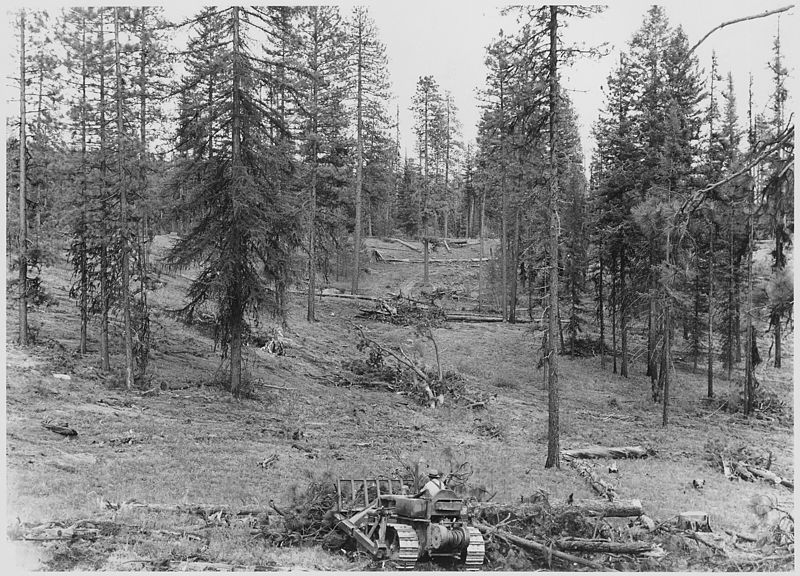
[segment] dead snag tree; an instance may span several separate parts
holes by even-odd
[[[27,298],[27,243],[27,222],[26,211],[27,203],[26,192],[27,176],[26,172],[27,162],[26,140],[27,136],[26,105],[26,69],[25,46],[25,32],[26,24],[24,8],[20,13],[19,21],[20,39],[20,77],[19,81],[20,117],[19,140],[19,222],[18,245],[18,267],[19,271],[18,284],[19,327],[18,336],[18,343],[22,346],[28,345]]]

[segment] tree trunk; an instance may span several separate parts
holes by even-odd
[[[515,211],[514,238],[513,236],[511,271],[510,277],[511,285],[511,290],[509,306],[509,315],[508,319],[510,323],[516,323],[516,315],[518,286],[517,273],[519,266],[519,248],[520,226],[520,211],[518,207]]]
[[[86,20],[84,15],[81,19],[81,89],[80,112],[81,140],[81,154],[80,158],[81,174],[81,210],[80,231],[79,280],[80,284],[79,303],[81,320],[80,327],[80,336],[79,353],[83,356],[87,351],[87,336],[89,308],[88,304],[87,227],[87,206],[88,202],[87,185],[87,177],[88,171],[86,158],[87,154],[87,119],[86,96],[87,73],[86,68],[87,54],[86,31]]]
[[[315,314],[316,271],[316,245],[315,247],[316,205],[317,169],[316,154],[315,150],[314,154],[315,158],[312,161],[309,212],[310,212],[309,239],[309,258],[308,271],[309,277],[308,282],[307,305],[307,321],[312,322],[316,321]],[[312,148],[316,149],[316,143]]]
[[[359,22],[356,68],[356,134],[357,138],[356,157],[355,206],[354,252],[353,275],[351,281],[351,294],[357,294],[360,271],[360,257],[362,218],[363,158],[363,77],[363,52],[362,29]]]
[[[234,297],[234,307],[232,311],[230,343],[230,390],[231,394],[237,397],[240,395],[242,386],[242,334],[243,328],[242,305],[238,297]]]
[[[558,245],[559,241],[558,220],[558,192],[556,140],[557,121],[556,117],[557,101],[557,6],[550,6],[549,90],[549,199],[549,288],[548,343],[545,366],[548,376],[548,449],[545,468],[560,467],[558,360],[556,343],[558,316]]]
[[[146,199],[147,193],[147,68],[146,55],[148,51],[146,47],[147,29],[147,7],[143,5],[140,9],[140,66],[139,73],[140,137],[139,164],[140,196],[142,200],[139,204],[141,226],[138,232],[139,237],[138,248],[139,301],[140,305],[136,331],[139,344],[139,354],[137,358],[137,371],[140,377],[144,377],[148,361],[149,347],[149,312],[147,300],[148,253],[149,233],[148,227],[149,215],[148,204]]]
[[[122,114],[122,99],[121,48],[119,37],[119,8],[115,7],[114,12],[115,71],[116,81],[116,117],[117,132],[116,136],[117,154],[117,182],[119,187],[120,215],[120,224],[122,240],[120,259],[121,275],[121,300],[123,316],[123,336],[125,356],[125,381],[126,389],[131,390],[134,384],[133,352],[132,345],[129,282],[129,249],[127,203],[127,187],[124,182],[123,161],[123,134],[124,126]]]
[[[104,210],[103,219],[100,225],[100,276],[101,320],[100,341],[101,369],[105,372],[110,371],[109,328],[109,315],[111,292],[109,281],[108,237],[109,233]],[[100,69],[99,103],[100,117],[100,154],[101,196],[106,194],[107,175],[106,140],[106,129],[105,56],[104,23],[104,13],[102,8],[99,12],[99,42],[100,50],[99,59],[101,64]],[[105,204],[105,200],[101,199],[101,203]]]
[[[774,368],[781,368],[782,355],[781,344],[781,323],[779,317],[775,319],[774,332],[774,347],[775,351]],[[778,249],[776,245],[776,250]],[[776,242],[777,245],[777,239]]]
[[[598,248],[599,252],[599,276],[598,280],[599,302],[598,318],[599,318],[599,333],[601,361],[601,369],[605,370],[606,364],[605,343],[604,339],[605,335],[604,306],[603,293],[603,280],[604,282],[603,271],[602,240],[601,240]]]
[[[482,192],[481,197],[479,240],[479,252],[480,261],[478,269],[478,312],[482,311],[483,279],[483,272],[485,253],[485,245],[484,241],[485,235],[484,227],[485,213],[485,202],[486,196],[485,192]]]
[[[424,273],[424,277],[423,282],[427,285],[429,281],[429,239],[426,235],[423,239],[423,255]]]
[[[28,346],[27,296],[27,241],[27,219],[26,215],[27,201],[26,195],[27,177],[27,156],[26,147],[27,143],[26,126],[26,70],[25,47],[25,12],[23,8],[20,13],[20,119],[19,142],[19,231],[18,235],[19,253],[18,299],[19,321],[18,342],[20,346]]]
[[[240,7],[232,6],[233,35],[232,74],[233,93],[232,98],[231,140],[232,163],[234,171],[239,170],[241,166],[241,83],[242,78],[240,46]],[[244,303],[242,300],[243,292],[240,278],[234,278],[228,294],[231,301],[230,352],[230,391],[234,396],[238,396],[241,390],[242,364],[242,340]],[[238,254],[234,255],[239,258],[240,252],[243,248],[240,230],[232,230],[234,236],[232,245]]]
[[[612,278],[611,307],[612,331],[612,353],[613,373],[617,374],[617,306],[617,274],[616,255],[612,255],[612,268],[611,272]]]
[[[697,372],[699,358],[700,336],[700,287],[699,274],[695,279],[694,302],[694,309],[692,335],[692,346],[693,368],[693,373]]]
[[[662,365],[663,387],[663,403],[662,424],[663,428],[668,426],[669,403],[670,397],[670,370],[672,361],[671,354],[671,306],[670,297],[666,285],[662,287],[663,299],[663,344]],[[671,256],[671,226],[668,226],[665,232],[666,236],[665,249],[665,261],[669,269]]]
[[[315,309],[316,275],[317,271],[316,254],[316,208],[317,196],[318,148],[319,110],[318,106],[319,74],[318,46],[314,46],[311,62],[312,73],[311,94],[311,127],[313,139],[311,154],[311,179],[309,193],[309,229],[308,252],[309,261],[308,266],[307,322],[316,322]],[[360,247],[360,211],[361,197],[357,181],[357,188],[356,192],[358,197],[357,220],[359,220],[356,236],[359,240]],[[318,22],[315,14],[314,23],[314,38],[318,38]],[[357,279],[351,287],[354,294],[357,290]],[[354,278],[359,274],[356,268]],[[358,263],[358,253],[354,260]]]
[[[714,306],[713,294],[714,274],[714,229],[712,224],[709,234],[709,250],[708,293],[708,312],[707,361],[707,395],[710,399],[714,397],[713,380],[713,328]]]
[[[625,279],[626,269],[626,252],[623,246],[620,257],[620,322],[621,344],[621,362],[620,375],[627,378],[628,376],[628,356],[627,333],[627,310],[628,298]]]

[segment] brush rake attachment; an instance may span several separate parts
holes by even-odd
[[[376,479],[342,479],[337,482],[337,510],[333,513],[339,529],[354,538],[360,547],[376,559],[393,561],[400,570],[414,570],[417,561],[424,558],[462,561],[468,570],[479,570],[484,561],[484,540],[479,530],[468,525],[464,512],[463,501],[450,490],[444,489],[432,497],[420,495],[408,496],[408,487],[399,479],[380,478]]]

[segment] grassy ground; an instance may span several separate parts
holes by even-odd
[[[77,355],[77,310],[67,295],[70,278],[65,264],[45,270],[45,282],[58,303],[29,315],[37,333],[37,345],[22,350],[12,342],[16,327],[15,308],[7,307],[7,526],[12,533],[18,524],[87,519],[109,522],[116,532],[93,543],[14,543],[17,564],[27,568],[66,569],[151,569],[162,561],[198,560],[236,564],[335,570],[369,567],[368,561],[317,549],[275,548],[252,534],[252,521],[211,522],[191,515],[126,509],[114,511],[101,506],[104,500],[170,505],[185,503],[268,509],[270,500],[287,507],[292,490],[322,475],[363,477],[386,474],[420,458],[439,469],[466,460],[474,468],[471,484],[484,487],[497,501],[514,502],[543,489],[553,502],[593,497],[587,485],[570,467],[545,471],[547,396],[538,362],[540,339],[529,326],[452,324],[434,330],[444,367],[463,374],[469,395],[491,398],[487,410],[478,412],[450,402],[438,408],[422,408],[405,396],[377,390],[334,387],[330,379],[346,360],[361,357],[350,322],[363,304],[323,298],[318,305],[318,324],[305,323],[300,295],[292,300],[287,335],[293,343],[283,357],[248,351],[247,369],[256,383],[251,398],[235,400],[214,382],[219,363],[210,337],[171,318],[165,311],[178,307],[192,272],[163,274],[165,285],[152,294],[154,343],[149,392],[121,390],[119,373],[103,374],[98,370],[95,339],[86,358]],[[639,498],[650,517],[662,522],[685,510],[707,510],[714,528],[758,535],[769,529],[748,507],[754,496],[766,495],[791,508],[794,493],[765,483],[730,482],[706,460],[707,444],[744,445],[773,453],[773,471],[793,478],[793,435],[790,421],[747,420],[704,404],[705,373],[677,370],[669,428],[661,428],[661,406],[650,401],[650,386],[640,364],[634,363],[628,380],[601,369],[599,358],[561,358],[562,447],[641,444],[655,451],[654,458],[619,462],[620,475],[609,478],[622,498]],[[401,286],[406,294],[421,288],[421,265],[371,264],[362,284],[367,293],[382,295]],[[417,339],[412,329],[363,320],[369,334],[383,342],[404,344],[433,365],[431,342]],[[441,265],[432,267],[431,282],[437,286],[464,285],[454,293],[469,293],[478,269]],[[792,356],[780,371],[761,366],[758,379],[792,406]],[[40,426],[45,419],[68,422],[79,434],[65,439]],[[696,477],[707,481],[702,492],[691,487]],[[275,463],[265,469],[257,464],[274,455]],[[501,434],[491,439],[481,432],[488,427]],[[723,395],[730,385],[719,379],[717,388]],[[119,356],[112,358],[112,367],[122,366]],[[69,374],[70,380],[57,379],[53,374]],[[478,247],[461,250],[472,257]]]

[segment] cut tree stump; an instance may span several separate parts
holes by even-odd
[[[683,530],[711,532],[709,517],[707,513],[703,511],[687,511],[679,514],[678,519],[678,527]]]
[[[615,459],[618,458],[645,458],[649,455],[647,450],[641,446],[631,446],[627,447],[594,447],[565,450],[560,451],[562,456],[568,458],[590,459],[605,458]]]
[[[619,542],[597,539],[567,538],[562,538],[555,541],[556,546],[562,550],[576,551],[592,553],[638,554],[650,552],[654,551],[654,547],[651,543],[645,542]]]

